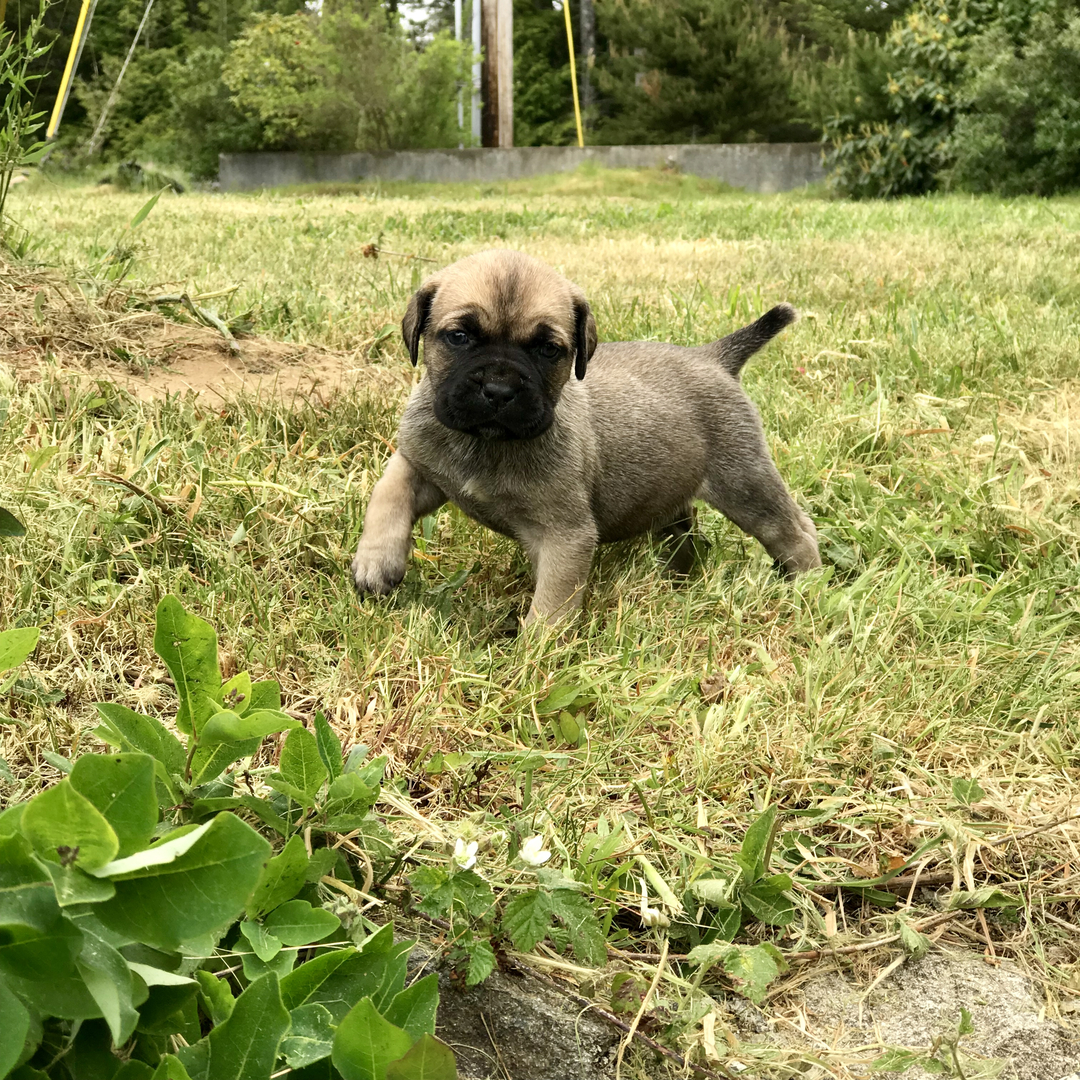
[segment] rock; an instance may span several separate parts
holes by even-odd
[[[604,1021],[594,1018],[557,992],[532,979],[497,970],[478,987],[464,987],[442,970],[439,977],[440,1000],[437,1018],[437,1035],[453,1048],[460,1080],[611,1080],[620,1034]]]
[[[864,999],[865,990],[837,971],[811,978],[801,987],[806,1012],[811,1022],[811,1033],[827,1038],[841,1026],[846,1030],[841,1046],[881,1042],[890,1046],[913,1049],[928,1048],[936,1036],[956,1031],[963,1007],[969,1011],[974,1031],[960,1040],[960,1050],[1004,1061],[1001,1080],[1058,1080],[1080,1068],[1080,1030],[1074,1022],[1066,1025],[1040,1015],[1043,1004],[1036,985],[1010,960],[1002,960],[999,966],[989,965],[980,954],[961,951],[935,952],[920,960],[908,962]],[[922,1080],[927,1074],[915,1067],[904,1074],[907,1080]]]

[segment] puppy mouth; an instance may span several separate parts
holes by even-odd
[[[498,407],[485,400],[477,400],[478,395],[439,394],[434,404],[435,417],[446,427],[486,441],[518,441],[535,439],[552,425],[554,410],[542,399],[527,394]]]

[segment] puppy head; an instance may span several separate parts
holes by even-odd
[[[458,261],[427,280],[411,298],[401,328],[414,365],[418,360],[421,339],[425,345],[425,364],[435,392],[434,414],[444,426],[484,439],[515,440],[536,438],[550,427],[558,399],[571,374],[582,380],[596,344],[596,324],[582,291],[546,265],[524,254],[502,250],[483,252]]]

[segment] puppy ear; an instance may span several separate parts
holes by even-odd
[[[424,333],[430,310],[438,285],[433,281],[428,281],[410,297],[402,323],[402,332],[404,341],[408,349],[413,367],[418,364],[420,343]]]
[[[583,296],[574,300],[575,330],[575,375],[578,380],[584,379],[588,363],[596,349],[597,341],[597,331],[595,321],[590,308]]]

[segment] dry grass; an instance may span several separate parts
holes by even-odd
[[[1076,380],[1078,204],[1066,200],[1010,203],[951,199],[853,206],[791,196],[771,199],[600,176],[493,193],[456,190],[165,198],[142,227],[128,282],[209,293],[237,286],[232,313],[252,310],[258,330],[408,372],[397,338],[378,339],[423,271],[415,262],[361,256],[367,242],[444,261],[497,242],[525,248],[567,270],[592,296],[603,336],[710,340],[781,298],[797,303],[807,316],[746,373],[782,472],[819,525],[829,569],[789,585],[775,579],[761,550],[709,510],[701,521],[712,548],[700,576],[684,586],[663,579],[648,545],[620,545],[600,554],[585,614],[571,633],[547,642],[507,641],[498,628],[529,596],[525,564],[517,549],[449,508],[423,523],[409,576],[393,599],[355,606],[344,571],[369,493],[387,455],[405,386],[364,383],[286,403],[250,395],[139,401],[104,378],[90,387],[48,363],[35,383],[0,374],[2,502],[27,522],[27,539],[0,542],[0,602],[7,623],[42,625],[42,643],[4,709],[2,798],[18,800],[57,775],[52,759],[83,742],[93,699],[157,710],[168,702],[148,627],[156,599],[170,590],[217,625],[228,665],[278,677],[297,713],[326,710],[344,740],[390,754],[399,835],[413,837],[421,814],[430,840],[417,858],[443,859],[435,838],[510,824],[550,835],[560,865],[587,877],[581,845],[602,820],[627,829],[628,848],[601,871],[619,910],[618,961],[653,973],[656,945],[636,924],[634,853],[644,853],[678,894],[704,870],[728,871],[747,822],[772,802],[786,815],[773,863],[808,883],[796,892],[799,916],[788,930],[750,929],[804,959],[775,987],[766,1012],[790,1016],[805,972],[838,962],[868,983],[896,957],[896,915],[920,925],[956,890],[994,884],[1021,902],[1015,913],[965,913],[936,927],[937,938],[1017,960],[1042,981],[1049,1016],[1080,992],[1078,933],[1077,723],[1080,707],[1080,383]],[[75,268],[101,259],[139,199],[38,187],[17,191],[12,209],[42,242],[39,255]],[[808,1076],[859,1072],[851,1051],[766,1050],[735,1044],[723,1057]],[[21,319],[23,346],[74,335],[63,303],[35,313],[30,289],[8,276],[0,305]],[[700,993],[670,964],[659,989],[675,1046],[701,1044]],[[909,870],[936,888],[912,887],[889,909],[829,885],[900,866],[921,851]],[[581,749],[567,747],[537,704],[557,685],[578,687],[576,713],[588,732]],[[109,327],[78,325],[107,353],[113,335],[158,317],[131,312],[116,294],[93,310],[109,312]],[[712,704],[701,697],[700,679],[721,672],[727,692]],[[952,781],[977,780],[983,794],[970,806],[957,801]],[[881,939],[879,947],[827,956],[821,951]],[[485,872],[500,883],[505,870],[491,857]],[[147,497],[102,477],[121,475]]]

